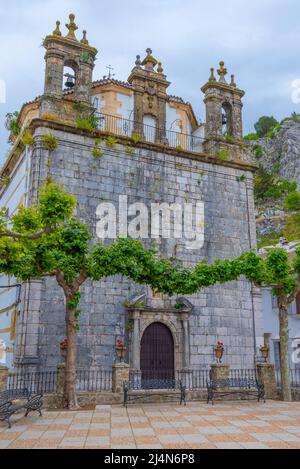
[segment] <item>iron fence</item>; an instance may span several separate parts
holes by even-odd
[[[193,390],[201,390],[207,388],[207,383],[211,378],[211,369],[194,369],[192,370],[178,370],[180,371],[166,370],[161,371],[149,370],[144,371],[131,370],[129,377],[130,385],[132,389],[150,388],[161,389],[167,389],[174,388],[176,382],[180,381],[186,389]],[[234,369],[230,370],[229,378],[230,378],[232,382],[239,383],[243,382],[243,380],[256,380],[257,376],[256,369]]]
[[[229,378],[235,380],[241,380],[245,379],[256,380],[257,378],[257,372],[255,368],[250,368],[252,369],[230,369],[230,371]]]
[[[209,381],[210,377],[210,373],[211,373],[209,369],[195,369],[197,370],[192,370],[192,389],[203,389],[207,387],[207,382]]]
[[[171,147],[195,153],[200,153],[202,149],[203,138],[180,132],[158,128],[145,124],[140,123],[127,119],[97,112],[95,115],[98,119],[98,126],[99,130],[105,131],[116,135],[130,137],[134,137],[139,140],[151,143],[162,143]]]
[[[27,388],[30,392],[51,393],[56,392],[57,386],[57,370],[43,371],[29,371],[22,369],[10,373],[8,379],[7,386],[7,390]],[[76,372],[76,390],[79,391],[93,392],[104,391],[111,391],[112,387],[112,371],[99,369],[92,370],[86,369],[78,369]]]
[[[290,371],[291,385],[292,389],[300,389],[300,369],[290,369]],[[280,387],[281,385],[281,373],[279,368],[276,368],[275,371],[276,381],[277,387]]]
[[[57,381],[57,372],[56,370],[37,372],[22,370],[14,372],[9,374],[7,385],[8,390],[14,389],[18,389],[27,388],[30,392],[39,393],[52,393],[56,391]]]
[[[130,389],[161,389],[165,390],[170,389],[176,389],[176,381],[178,377],[177,373],[173,370],[145,370],[141,371],[137,370],[131,370],[129,374],[129,385]]]
[[[79,391],[93,392],[104,391],[112,391],[112,370],[93,369],[95,370],[83,369],[78,369],[76,375],[76,390]]]

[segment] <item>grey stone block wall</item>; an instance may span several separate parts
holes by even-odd
[[[96,208],[102,200],[114,202],[118,206],[118,195],[128,195],[128,203],[145,202],[149,208],[152,202],[204,202],[205,218],[205,239],[203,249],[187,250],[180,240],[149,240],[157,242],[163,255],[176,257],[191,267],[204,258],[211,262],[218,258],[232,258],[255,247],[255,225],[252,180],[252,173],[223,166],[140,149],[133,155],[126,153],[124,147],[119,144],[116,149],[108,149],[104,146],[105,156],[96,160],[91,153],[94,143],[91,138],[55,131],[59,141],[58,149],[52,154],[51,174],[76,196],[78,202],[77,215],[88,224],[96,242]],[[240,281],[214,286],[188,298],[195,307],[189,318],[190,344],[190,363],[193,368],[209,366],[213,360],[213,344],[220,339],[226,346],[224,361],[236,367],[252,367],[254,357],[253,314],[256,318],[257,335],[261,333],[259,302],[254,301],[250,283],[242,279]],[[115,338],[126,334],[127,312],[122,303],[137,293],[146,291],[146,287],[134,285],[130,280],[118,276],[98,282],[87,281],[82,288],[80,330],[78,338],[78,363],[80,367],[98,367],[109,368],[115,359]],[[38,336],[38,353],[42,367],[55,367],[60,360],[59,341],[65,337],[64,310],[64,298],[54,279],[47,278],[44,283],[40,307],[40,327],[35,329]],[[37,146],[33,155],[31,188],[34,195],[39,178],[44,179],[47,173],[47,152]],[[247,181],[237,182],[237,176],[246,175]],[[36,132],[37,137],[48,130],[40,128]]]

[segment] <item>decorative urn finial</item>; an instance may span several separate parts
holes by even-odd
[[[79,28],[78,27],[75,22],[75,15],[71,13],[69,16],[70,22],[69,24],[66,24],[66,26],[69,31],[66,37],[70,39],[77,40],[75,35],[75,31]]]
[[[86,37],[87,33],[87,31],[85,30],[83,30],[83,36],[80,42],[87,45],[89,44],[89,42]]]
[[[216,78],[214,74],[214,68],[212,68],[210,69],[211,73],[211,74],[209,78],[209,82],[216,81]]]
[[[227,75],[227,69],[225,67],[224,61],[221,61],[219,65],[220,65],[220,69],[217,70],[217,72],[220,77],[219,81],[223,83],[227,83],[226,82],[225,76]]]
[[[140,67],[142,63],[140,59],[140,55],[136,55],[136,59],[135,64],[136,67],[140,68]]]
[[[154,71],[154,67],[158,64],[158,62],[152,55],[152,50],[151,48],[147,48],[146,51],[147,55],[143,61],[141,65],[145,66],[145,70],[150,71]]]
[[[162,64],[161,62],[158,62],[158,65],[157,72],[161,74],[163,73],[163,69]]]
[[[231,75],[231,81],[230,85],[233,87],[236,87],[237,86],[235,82],[235,76],[233,75]]]
[[[56,28],[53,32],[53,35],[58,36],[62,36],[62,34],[60,30],[60,22],[58,19],[56,22]]]

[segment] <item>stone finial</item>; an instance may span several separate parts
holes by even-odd
[[[158,65],[157,72],[161,74],[163,73],[163,69],[162,64],[161,62],[158,62]]]
[[[216,81],[216,78],[214,74],[214,68],[212,68],[210,69],[211,73],[211,74],[209,78],[209,82]]]
[[[145,69],[149,71],[153,71],[155,66],[159,63],[158,62],[152,55],[152,50],[151,48],[147,48],[146,51],[147,55],[143,61],[141,65],[145,66]]]
[[[226,81],[225,77],[227,74],[227,70],[223,61],[221,61],[219,65],[220,65],[220,69],[217,70],[218,75],[220,76],[219,82],[226,83]]]
[[[87,45],[89,44],[89,42],[86,37],[87,33],[87,31],[85,30],[83,30],[83,36],[80,42]]]
[[[70,22],[69,24],[66,24],[66,26],[69,31],[66,37],[70,39],[76,40],[75,32],[78,28],[78,27],[75,22],[75,15],[71,13],[69,16]]]
[[[140,55],[136,55],[136,59],[135,63],[136,67],[140,67],[142,63],[140,59]]]
[[[237,86],[235,82],[235,76],[233,75],[231,75],[231,81],[230,86],[235,87]]]
[[[56,36],[62,36],[62,34],[60,30],[60,21],[56,21],[56,29],[53,31],[53,35]]]

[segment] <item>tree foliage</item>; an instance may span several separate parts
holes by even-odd
[[[204,260],[193,268],[185,268],[178,262],[162,258],[155,249],[146,249],[139,240],[119,239],[112,244],[92,243],[88,227],[72,214],[76,204],[74,197],[66,192],[62,187],[49,182],[41,189],[38,204],[28,208],[21,207],[17,214],[8,219],[4,208],[0,213],[0,273],[12,275],[23,281],[46,276],[55,276],[58,283],[63,289],[66,299],[66,328],[69,345],[66,366],[66,384],[65,395],[66,403],[71,407],[76,407],[75,381],[76,359],[76,334],[78,327],[78,317],[80,312],[77,308],[80,297],[80,287],[87,278],[97,281],[110,276],[119,275],[128,277],[138,284],[146,284],[168,295],[197,293],[201,288],[239,279],[241,275],[260,285],[265,284],[272,285],[278,295],[284,293],[289,301],[300,286],[300,250],[297,251],[294,264],[290,264],[286,251],[279,249],[270,251],[266,259],[259,257],[255,252],[245,253],[233,260],[217,260],[210,265]]]
[[[300,211],[300,192],[299,192],[295,190],[291,192],[287,197],[284,204],[286,209],[290,211]]]
[[[257,134],[260,138],[265,137],[278,123],[278,121],[272,116],[263,116],[255,123],[254,127]]]

